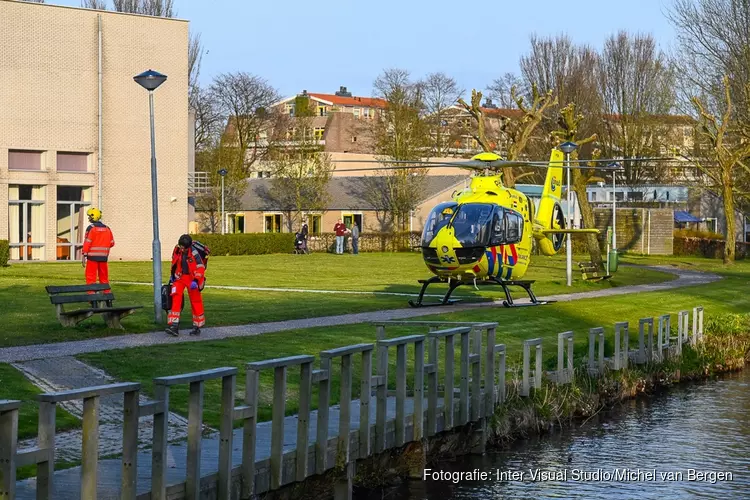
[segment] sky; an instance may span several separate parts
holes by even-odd
[[[571,0],[567,2],[548,0],[503,1],[385,0],[373,1],[319,0],[312,2],[297,0],[175,0],[178,18],[189,20],[191,30],[199,32],[206,52],[203,58],[200,81],[208,85],[213,77],[225,72],[245,71],[265,78],[285,97],[302,92],[334,93],[342,85],[355,95],[370,96],[374,80],[383,69],[395,67],[409,70],[415,80],[432,72],[442,71],[456,79],[460,86],[470,92],[472,88],[485,89],[495,79],[508,72],[518,72],[518,58],[528,50],[530,34],[543,36],[567,33],[574,41],[600,48],[607,37],[620,30],[652,34],[663,49],[669,50],[674,41],[674,30],[664,15],[672,0]],[[81,0],[46,0],[51,4],[79,6]]]

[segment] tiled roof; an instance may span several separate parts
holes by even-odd
[[[364,199],[364,194],[367,189],[367,185],[364,181],[365,177],[349,176],[345,177],[335,177],[330,180],[328,186],[329,202],[327,210],[374,210],[373,206]],[[241,201],[241,211],[278,211],[279,207],[273,200],[271,195],[272,179],[263,178],[261,179],[248,179],[248,187]],[[439,176],[427,175],[422,200],[427,200],[463,182],[469,176]]]
[[[354,96],[350,97],[340,96],[333,94],[309,93],[309,96],[331,102],[336,105],[347,106],[355,106],[375,108],[385,108],[387,103],[385,100],[377,98],[362,97]]]

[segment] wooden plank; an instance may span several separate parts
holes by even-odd
[[[307,477],[308,469],[308,451],[309,429],[309,422],[311,409],[312,391],[312,363],[303,363],[300,367],[299,400],[296,453],[296,481],[302,481]]]
[[[151,490],[152,500],[166,500],[168,444],[167,440],[168,436],[169,392],[169,386],[165,385],[154,385],[155,398],[163,404],[162,411],[154,414],[153,423],[152,466],[152,488]]]
[[[121,500],[135,500],[137,492],[137,470],[139,411],[139,390],[134,391],[129,391],[124,393],[123,413],[123,448],[121,482]]]
[[[22,402],[19,400],[8,400],[2,399],[4,400],[0,400],[0,412],[8,411],[21,408]]]
[[[251,408],[249,416],[244,420],[243,433],[242,468],[242,498],[251,498],[255,493],[255,470],[257,411],[259,388],[259,372],[252,370],[246,369],[245,404]]]
[[[136,390],[140,390],[140,383],[135,383],[127,382],[98,386],[86,387],[72,390],[41,394],[37,396],[38,400],[44,402],[62,402],[74,400],[84,399],[92,397],[98,397],[127,392]]]
[[[274,391],[272,415],[271,455],[270,460],[271,486],[272,489],[277,489],[282,485],[283,471],[283,458],[284,424],[286,393],[287,363],[274,365]],[[313,356],[304,357],[312,362]]]
[[[299,365],[303,363],[312,363],[315,358],[311,355],[300,355],[296,356],[293,356],[249,363],[246,368],[254,370],[259,370],[291,366],[294,365]]]
[[[112,301],[115,299],[113,294],[95,293],[93,294],[67,295],[54,295],[50,296],[51,303],[56,305],[61,304],[83,303]]]
[[[472,328],[470,325],[465,327],[458,327],[440,330],[436,330],[428,332],[428,336],[434,338],[440,338],[452,336],[457,334],[461,334],[470,332]]]
[[[319,370],[312,370],[312,379],[311,377],[312,384],[318,384],[329,377],[329,374],[327,370],[317,369]]]
[[[427,435],[432,436],[436,434],[437,430],[437,413],[438,391],[438,340],[436,337],[428,336],[428,361],[429,365],[432,369],[428,372],[427,382],[428,398],[427,427]]]
[[[236,375],[238,371],[237,368],[231,367],[224,367],[214,369],[178,375],[172,376],[154,378],[154,385],[172,386],[216,379],[231,375]]]
[[[78,293],[90,291],[101,291],[106,290],[111,288],[111,284],[107,284],[95,283],[97,284],[79,285],[51,286],[46,286],[45,288],[48,294],[71,293]]]
[[[543,359],[542,354],[542,344],[540,341],[536,346],[535,353],[535,380],[534,385],[537,390],[541,388],[542,380],[542,363]]]
[[[15,458],[15,466],[18,468],[30,465],[35,465],[46,460],[49,453],[48,450],[37,447],[28,448],[18,451]]]
[[[470,421],[477,421],[480,417],[481,377],[482,379],[481,364],[481,346],[482,330],[475,328],[472,333],[471,360],[471,394]]]
[[[0,500],[11,500],[15,499],[17,440],[18,432],[19,410],[20,402],[16,401],[10,402],[6,400],[0,402],[0,438]]]
[[[153,415],[160,412],[164,412],[163,406],[163,402],[151,400],[139,405],[138,408],[138,416],[141,417]]]
[[[494,412],[496,387],[495,386],[495,342],[496,332],[495,328],[487,328],[487,341],[485,367],[485,380],[484,384],[485,392],[485,399],[483,417],[491,416]]]
[[[399,447],[405,443],[405,429],[406,425],[405,414],[406,388],[406,343],[397,343],[397,350],[396,373],[396,411],[395,430],[396,446]]]
[[[469,348],[469,332],[461,334],[460,376],[459,414],[459,421],[462,426],[469,422],[469,357],[470,353]]]
[[[374,349],[374,344],[361,343],[363,344],[359,344],[323,351],[320,352],[320,358],[330,358],[354,354],[362,352],[371,351]]]
[[[47,459],[37,465],[37,500],[49,500],[52,498],[55,452],[54,454],[55,444],[56,404],[53,402],[47,402],[41,401],[39,405],[38,434],[38,447],[47,451]]]
[[[379,325],[376,325],[376,339],[378,342],[382,340],[385,340],[386,338],[385,326],[381,324],[377,324]]]
[[[445,337],[445,367],[444,398],[444,419],[445,423],[444,430],[448,430],[454,427],[454,413],[453,409],[455,377],[454,367],[455,345],[455,336],[452,334]]]
[[[370,405],[372,389],[371,385],[372,377],[372,351],[366,351],[362,353],[362,373],[360,387],[360,416],[359,439],[359,457],[366,457],[370,455],[371,451],[370,416]]]
[[[413,441],[420,441],[424,436],[424,399],[423,395],[424,385],[424,341],[419,341],[415,343],[415,356],[413,406],[414,410],[413,415]]]
[[[82,450],[81,483],[81,496],[82,500],[97,500],[97,477],[99,442],[99,396],[84,398],[83,407]]]
[[[188,500],[200,500],[200,477],[202,438],[203,408],[204,381],[200,380],[190,382],[189,391],[188,425],[187,460],[186,483],[186,493],[185,498]]]
[[[341,357],[341,382],[340,388],[341,392],[339,405],[340,407],[339,428],[336,466],[341,467],[349,463],[350,449],[351,400],[352,394],[352,365],[351,354],[347,354]]]
[[[498,365],[498,391],[496,399],[496,405],[504,403],[506,396],[506,348],[505,344],[500,344],[495,346],[495,352],[499,353],[500,357]]]
[[[381,379],[377,387],[376,396],[377,401],[376,406],[376,434],[375,451],[379,453],[386,449],[386,432],[387,410],[388,365],[389,350],[387,346],[379,343],[377,361],[377,375]]]
[[[316,463],[315,470],[317,474],[322,474],[326,471],[329,415],[330,395],[330,377],[327,376],[319,381],[318,411],[315,448],[316,452]],[[320,361],[320,371],[330,375],[331,360],[327,358]]]
[[[400,345],[404,345],[415,342],[420,340],[424,340],[425,336],[423,335],[410,335],[391,339],[379,341],[378,342],[379,345],[383,345],[389,347],[396,347]]]
[[[528,342],[524,342],[523,347],[523,354],[522,377],[522,384],[520,392],[521,396],[525,397],[529,396],[530,392],[530,346]]]
[[[230,500],[232,491],[231,484],[232,459],[233,445],[233,433],[235,394],[236,386],[236,375],[229,375],[222,378],[222,389],[221,410],[218,475],[218,500]]]

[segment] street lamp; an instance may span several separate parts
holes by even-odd
[[[612,248],[610,252],[607,256],[607,270],[608,274],[617,268],[617,256],[616,223],[616,175],[617,171],[620,167],[620,164],[616,162],[608,163],[608,167],[612,169],[612,237]]]
[[[226,230],[226,219],[224,211],[224,178],[228,172],[225,168],[218,171],[218,172],[221,177],[221,207],[222,229],[222,234],[225,234]]]
[[[158,203],[157,188],[157,177],[155,149],[154,108],[153,91],[166,81],[167,76],[149,69],[149,70],[135,76],[134,81],[146,89],[149,93],[150,127],[151,143],[151,179],[152,201],[153,233],[152,254],[153,266],[155,322],[160,323],[162,318],[161,297],[161,288],[162,284],[161,269],[161,249],[159,237]]]
[[[570,154],[576,150],[578,146],[574,142],[568,141],[559,146],[559,149],[566,154],[567,174],[567,191],[566,195],[567,205],[567,219],[571,229],[573,225],[571,214],[571,208],[572,202],[570,182]],[[572,286],[572,250],[571,235],[569,232],[566,236],[566,268],[567,286]]]

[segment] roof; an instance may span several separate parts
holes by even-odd
[[[308,93],[311,97],[327,101],[335,105],[348,106],[356,106],[376,108],[385,108],[388,102],[383,99],[377,98],[351,96],[353,97],[340,96],[332,94]]]
[[[674,211],[674,218],[675,222],[683,223],[692,222],[702,222],[703,219],[694,216],[686,211]]]
[[[371,179],[375,176],[349,176],[345,177],[335,177],[330,180],[328,185],[329,203],[325,210],[374,210],[373,206],[364,199],[364,193],[368,187],[364,179]],[[248,187],[241,200],[241,211],[279,211],[278,205],[271,197],[272,179],[266,178],[259,179],[247,179]],[[459,175],[457,176],[426,176],[424,193],[421,202],[427,200],[464,182],[469,176]]]

